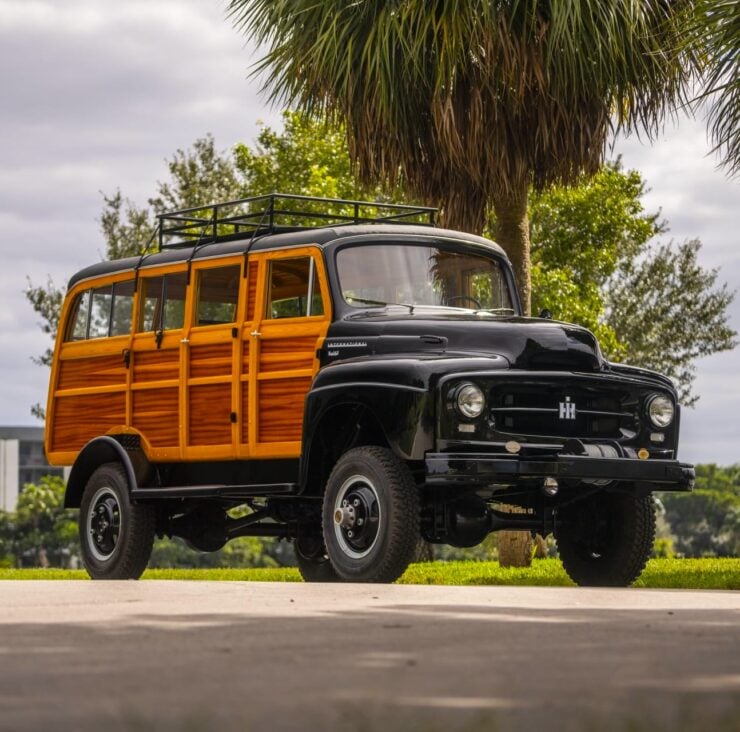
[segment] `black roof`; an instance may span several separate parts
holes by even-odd
[[[84,268],[73,275],[68,284],[69,290],[80,281],[109,274],[146,268],[155,266],[245,253],[249,251],[261,251],[309,244],[322,246],[358,237],[358,245],[363,240],[369,244],[374,237],[415,238],[435,239],[439,241],[452,240],[484,246],[502,257],[506,256],[500,246],[485,238],[462,232],[434,227],[400,224],[361,224],[331,227],[320,227],[289,232],[262,235],[253,239],[249,235],[237,240],[221,241],[199,245],[181,246],[130,258],[100,262]]]
[[[435,227],[436,208],[376,202],[309,197],[290,194],[273,193],[268,195],[163,213],[149,243],[158,240],[159,251],[125,259],[102,262],[78,271],[69,281],[70,288],[82,280],[119,272],[132,271],[155,266],[264,250],[311,244],[322,246],[354,237],[365,238],[369,241],[378,237],[421,237],[481,244],[503,256],[503,252],[496,244],[480,237]]]

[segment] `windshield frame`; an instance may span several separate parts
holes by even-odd
[[[453,253],[479,256],[491,260],[501,268],[509,293],[514,313],[503,313],[508,317],[518,317],[522,315],[522,307],[518,289],[516,285],[511,264],[499,247],[492,242],[461,239],[436,235],[428,236],[401,234],[393,232],[347,237],[334,242],[327,253],[328,272],[337,316],[344,317],[366,313],[385,314],[391,308],[399,313],[411,316],[436,311],[452,315],[456,313],[466,318],[476,314],[481,317],[489,316],[490,312],[459,306],[395,303],[361,306],[349,304],[343,297],[337,260],[339,253],[345,249],[376,245],[435,247]]]

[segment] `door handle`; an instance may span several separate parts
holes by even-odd
[[[256,329],[250,333],[251,337],[252,337],[256,338],[261,336],[261,333]]]
[[[180,341],[181,344],[186,344],[190,342],[188,338],[182,338]]]

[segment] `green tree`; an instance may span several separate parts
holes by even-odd
[[[63,508],[65,485],[61,478],[54,476],[45,476],[36,484],[26,484],[20,494],[15,514],[6,514],[6,532],[5,553],[13,556],[18,566],[68,566],[71,558],[79,554],[79,541],[76,521],[72,515]]]
[[[694,69],[693,46],[683,44],[688,20],[687,4],[629,0],[557,2],[526,0],[506,2],[465,1],[425,3],[402,0],[323,1],[230,0],[232,22],[255,43],[269,49],[254,71],[265,76],[271,99],[301,109],[308,115],[346,123],[350,154],[363,182],[394,184],[401,178],[408,193],[442,209],[447,226],[480,234],[489,205],[496,214],[496,238],[511,258],[527,312],[530,306],[530,271],[527,202],[530,187],[540,191],[555,183],[568,184],[599,171],[610,133],[639,128],[649,136],[659,129],[666,113],[683,101]]]
[[[543,193],[533,195],[530,206],[533,270],[533,302],[535,309],[548,308],[556,318],[586,326],[597,334],[602,349],[610,359],[657,370],[675,379],[683,404],[692,405],[699,396],[692,393],[696,358],[734,348],[736,334],[728,325],[728,308],[735,295],[718,282],[718,270],[706,270],[698,264],[699,241],[656,243],[655,238],[667,232],[667,223],[643,208],[645,182],[637,171],[623,171],[620,161],[604,166],[597,175],[575,187],[557,186]]]
[[[706,556],[740,556],[740,463],[724,468],[711,464],[696,466],[697,476],[695,491],[687,494],[677,493],[662,494],[661,499],[666,511],[665,516],[676,539],[675,544],[677,550],[687,556],[695,557]]]

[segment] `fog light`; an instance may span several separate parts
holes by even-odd
[[[663,443],[665,440],[665,434],[663,433],[651,433],[650,436],[650,440],[653,442]]]
[[[650,454],[648,450],[645,448],[641,448],[638,452],[637,454],[639,459],[643,460],[647,460],[648,459]]]
[[[559,489],[559,485],[556,479],[552,477],[546,477],[543,482],[542,487],[542,492],[547,496],[551,497],[557,494]]]

